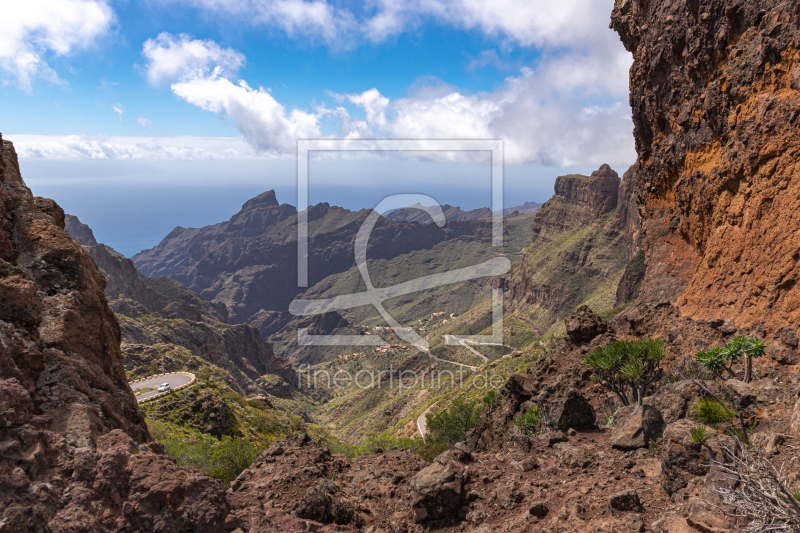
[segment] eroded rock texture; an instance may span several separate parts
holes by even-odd
[[[800,6],[795,2],[775,0],[616,1],[611,24],[635,58],[630,73],[631,97],[638,159],[635,166],[636,194],[642,215],[647,270],[640,296],[648,303],[673,302],[681,312],[698,320],[729,316],[739,328],[756,328],[764,323],[768,337],[780,326],[800,319],[799,254],[800,154],[800,52]]]
[[[607,165],[603,165],[589,176],[569,175],[557,177],[554,187],[554,196],[536,213],[532,225],[533,234],[531,245],[523,253],[522,260],[501,282],[508,304],[508,309],[543,334],[583,303],[598,309],[609,309],[615,306],[616,289],[628,265],[639,250],[641,226],[634,196],[633,171],[629,169],[623,180]],[[640,281],[630,275],[621,296],[625,303],[634,298]]]
[[[65,232],[65,214],[53,200],[35,198],[22,180],[13,146],[0,138],[0,515],[0,530],[17,532],[62,531],[86,532],[105,531],[219,531],[228,507],[221,484],[178,466],[155,445],[150,444],[151,439],[125,377],[120,350],[120,328],[104,296],[105,280],[88,253]]]

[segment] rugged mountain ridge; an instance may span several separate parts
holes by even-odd
[[[88,253],[66,233],[64,211],[52,200],[34,197],[24,183],[12,144],[0,138],[0,450],[0,528],[8,532],[60,531],[218,531],[228,508],[221,484],[178,466],[152,441],[126,379],[122,363],[119,326],[103,294],[105,280]]]
[[[206,299],[226,303],[232,324],[260,320],[258,312],[286,311],[291,300],[307,289],[297,287],[297,215],[294,206],[278,203],[272,190],[244,204],[242,210],[226,222],[198,229],[175,228],[157,247],[137,253],[132,259],[146,276],[167,276],[179,281]],[[322,203],[309,208],[309,288],[330,276],[346,272],[354,266],[354,245],[356,234],[371,210],[352,211]],[[433,249],[437,244],[462,238],[490,242],[491,221],[485,218],[473,220],[453,220],[441,228],[433,224],[389,220],[381,217],[371,235],[368,250],[369,260],[390,259],[417,251]]]
[[[510,311],[530,323],[542,334],[547,332],[582,303],[598,309],[614,308],[619,281],[638,251],[640,226],[638,211],[631,206],[633,174],[629,170],[621,181],[616,172],[606,164],[589,176],[571,175],[558,177],[554,186],[554,196],[534,215],[532,242],[523,253],[522,262],[500,282],[505,291]],[[632,274],[626,278],[629,288],[623,293],[624,304],[635,297],[639,280]]]
[[[444,204],[441,207],[447,221],[459,221],[472,220],[491,219],[493,215],[492,211],[488,208],[481,208],[465,211],[455,206]],[[432,222],[428,214],[418,209],[399,209],[385,215],[387,219],[398,221],[412,221],[426,223]],[[536,212],[541,208],[542,204],[535,202],[529,201],[519,206],[502,209],[502,216],[512,216]]]
[[[166,277],[147,278],[141,274],[132,261],[102,244],[88,247],[87,250],[106,278],[106,294],[110,306],[121,322],[123,359],[127,370],[135,377],[142,377],[157,372],[169,372],[187,369],[196,370],[205,361],[225,370],[230,374],[230,385],[246,393],[268,393],[284,397],[290,396],[295,379],[290,363],[277,355],[255,327],[246,324],[230,325],[227,320],[227,309],[223,304],[207,302],[178,282]],[[182,357],[170,357],[183,348],[189,352]]]

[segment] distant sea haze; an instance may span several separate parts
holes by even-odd
[[[201,227],[225,221],[238,212],[246,201],[273,188],[279,202],[296,205],[295,165],[293,161],[266,162],[262,161],[208,161],[130,162],[126,165],[118,161],[57,161],[21,160],[20,164],[27,183],[35,195],[54,199],[68,213],[76,216],[92,228],[98,241],[106,244],[128,257],[156,245],[175,227]],[[480,166],[432,164],[428,162],[420,168],[407,169],[408,180],[385,175],[378,179],[364,178],[365,169],[356,168],[349,179],[341,169],[326,175],[321,171],[312,174],[309,187],[311,205],[323,202],[353,210],[373,207],[388,194],[417,193],[429,195],[440,203],[459,207],[464,211],[488,207],[491,203],[489,170]],[[592,173],[590,168],[507,168],[505,183],[505,207],[519,206],[528,202],[542,203],[551,197],[555,176],[570,173]]]

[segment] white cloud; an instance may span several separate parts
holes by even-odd
[[[358,22],[354,14],[347,10],[336,7],[323,0],[174,0],[175,2],[203,9],[214,13],[242,19],[253,24],[278,28],[293,38],[322,42],[333,48],[339,48],[352,42],[352,38],[358,31]]]
[[[43,78],[56,83],[61,81],[57,74],[48,64],[45,57],[48,53],[64,56],[90,46],[100,37],[108,33],[115,20],[114,12],[105,0],[26,0],[14,2],[5,2],[0,13],[0,68],[13,77],[22,89],[30,91],[33,78]]]
[[[151,126],[151,120],[146,118],[141,115],[139,115],[137,119],[137,122],[138,126],[143,128],[146,127]]]
[[[363,31],[368,39],[379,42],[393,35],[420,25],[427,20],[452,25],[458,28],[479,31],[485,35],[509,40],[524,46],[560,46],[595,40],[598,36],[596,29],[601,24],[607,27],[614,0],[561,0],[557,2],[550,0],[494,0],[490,2],[483,0],[376,0],[374,15],[363,22]]]
[[[294,151],[297,138],[315,138],[321,136],[319,119],[317,115],[299,110],[288,111],[280,104],[264,88],[252,89],[243,80],[236,84],[215,74],[172,84],[171,89],[176,96],[206,111],[214,112],[221,118],[230,118],[237,128],[251,144],[259,150],[280,153],[289,153]]]
[[[154,86],[159,86],[166,82],[206,75],[213,70],[220,75],[233,75],[245,64],[245,56],[231,48],[222,48],[216,42],[208,40],[197,40],[183,34],[176,36],[163,32],[154,39],[148,39],[143,45],[142,55],[148,60],[145,67],[147,81]]]
[[[166,3],[178,3],[281,30],[289,36],[320,41],[334,48],[350,47],[365,39],[372,42],[381,42],[400,33],[417,29],[427,22],[440,25],[448,25],[461,29],[475,31],[511,44],[548,48],[595,43],[606,38],[597,32],[598,27],[607,31],[613,0],[495,0],[489,2],[482,0],[370,0],[363,9],[346,8],[354,3],[340,3],[336,5],[325,0],[160,0]]]
[[[483,50],[477,58],[472,58],[466,68],[470,71],[479,70],[490,66],[499,70],[505,70],[509,68],[510,64],[500,58],[496,50]]]
[[[213,41],[192,40],[187,34],[176,37],[164,32],[154,40],[145,41],[142,53],[148,60],[147,77],[151,83],[158,84],[164,81],[178,79],[169,86],[176,96],[201,109],[215,113],[222,119],[230,119],[249,142],[259,150],[277,153],[287,153],[293,151],[297,138],[320,137],[319,115],[299,110],[287,110],[264,88],[253,89],[242,80],[235,84],[224,75],[239,69],[245,60],[243,55],[231,48],[223,49]]]
[[[375,0],[364,10],[348,14],[322,0],[311,2],[296,0],[188,0],[192,5],[232,16],[247,16],[256,22],[271,25],[293,36],[297,31],[290,21],[312,16],[319,23],[305,25],[306,37],[315,35],[332,46],[348,47],[360,40],[382,42],[402,32],[417,30],[429,22],[481,33],[499,42],[499,51],[517,46],[537,48],[539,55],[537,62],[511,76],[493,91],[474,94],[436,80],[411,88],[408,96],[390,101],[377,87],[355,94],[333,96],[339,106],[331,109],[319,104],[311,111],[288,111],[263,89],[254,90],[241,80],[238,85],[212,70],[171,85],[174,94],[192,104],[232,120],[247,141],[258,150],[293,151],[294,137],[320,138],[322,130],[335,137],[356,138],[383,136],[394,138],[500,138],[506,141],[506,161],[513,164],[567,165],[632,162],[635,157],[628,97],[628,69],[633,59],[607,24],[614,0],[494,0]],[[508,68],[502,55],[491,49],[464,66],[474,69],[487,65]],[[321,126],[331,121],[336,124],[332,129]]]
[[[161,136],[98,136],[80,135],[58,136],[36,135],[18,135],[10,134],[3,137],[13,142],[19,159],[63,159],[76,160],[80,159],[103,160],[213,160],[236,159],[260,159],[269,158],[270,154],[259,154],[241,137]]]
[[[112,106],[112,111],[118,114],[119,120],[121,124],[123,121],[123,117],[124,109],[122,105],[118,103]]]
[[[624,163],[636,160],[631,134],[632,126],[628,104],[619,101],[601,105],[584,103],[586,90],[556,92],[548,74],[552,65],[544,65],[541,73],[525,68],[518,76],[510,77],[496,91],[476,94],[466,94],[456,89],[445,92],[421,90],[407,97],[390,101],[374,89],[359,94],[347,96],[348,100],[364,109],[368,124],[376,133],[402,139],[454,139],[459,138],[504,139],[506,162],[510,164],[532,164],[567,166],[581,164],[596,165],[605,162]]]

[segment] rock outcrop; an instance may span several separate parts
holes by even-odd
[[[203,361],[224,369],[230,374],[233,387],[247,393],[267,393],[287,398],[291,394],[296,378],[289,362],[278,357],[256,328],[247,324],[231,325],[227,323],[227,308],[223,303],[207,302],[177,281],[164,277],[148,278],[142,275],[132,261],[104,245],[98,244],[86,248],[106,278],[105,294],[121,323],[123,362],[134,377],[143,377],[158,372],[169,372],[181,370],[196,370]],[[269,198],[260,201],[269,203]]]
[[[119,326],[104,296],[105,280],[88,253],[66,233],[64,211],[52,200],[34,197],[23,182],[12,143],[0,139],[0,451],[0,529],[12,532],[110,531],[219,532],[228,509],[224,491],[220,483],[178,466],[152,441],[127,382],[122,363]]]
[[[776,0],[745,2],[736,0],[660,1],[616,0],[611,24],[635,59],[630,71],[631,101],[638,160],[634,168],[636,195],[642,217],[647,268],[640,299],[651,304],[671,302],[684,314],[700,321],[725,316],[738,328],[762,330],[769,339],[780,326],[796,324],[800,318],[800,296],[798,252],[800,173],[796,164],[800,150],[800,55],[798,51],[800,16],[795,3]]]
[[[554,187],[555,194],[535,215],[532,225],[533,235],[531,244],[523,253],[522,262],[500,281],[507,298],[509,311],[522,317],[542,334],[549,332],[566,316],[583,303],[598,309],[614,308],[617,288],[626,266],[637,254],[640,238],[639,216],[635,204],[632,171],[628,171],[623,180],[606,164],[590,176],[572,175],[558,177]],[[626,290],[625,296],[638,290],[638,280],[625,281],[631,288]]]
[[[65,230],[75,241],[84,246],[93,246],[98,244],[92,230],[88,225],[84,224],[75,216],[65,214]]]

